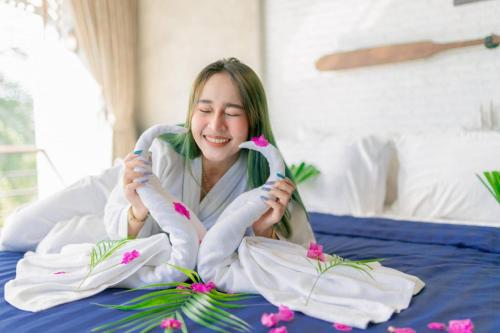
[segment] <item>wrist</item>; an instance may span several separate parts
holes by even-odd
[[[260,228],[254,228],[254,232],[256,236],[271,238],[272,238],[273,232],[273,226],[266,226],[268,227]]]
[[[136,209],[135,207],[131,206],[129,210],[129,220],[132,220],[136,222],[144,222],[146,219],[149,213],[148,210],[146,210]]]

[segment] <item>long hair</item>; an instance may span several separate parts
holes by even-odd
[[[277,147],[271,128],[268,111],[267,100],[263,86],[257,75],[252,69],[235,58],[228,58],[219,60],[206,66],[197,76],[193,84],[190,95],[188,112],[184,126],[189,130],[183,134],[164,134],[159,137],[171,144],[177,153],[185,157],[186,161],[194,159],[202,154],[195,142],[191,132],[191,121],[197,101],[207,80],[216,73],[227,73],[238,88],[249,123],[249,135],[248,140],[252,137],[263,135],[272,144]],[[251,150],[248,152],[247,167],[248,187],[252,189],[261,186],[269,176],[269,169],[267,161],[261,153]],[[276,226],[279,232],[288,238],[292,232],[289,222],[291,215],[288,207],[282,219]],[[292,195],[292,200],[306,211],[297,189]],[[291,170],[286,166],[285,176],[292,178]]]

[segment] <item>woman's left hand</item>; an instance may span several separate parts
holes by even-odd
[[[254,231],[257,236],[264,236],[269,237],[272,233],[271,227],[281,220],[290,201],[293,193],[295,191],[296,187],[292,180],[288,178],[283,179],[272,184],[268,184],[262,189],[268,191],[268,195],[262,197],[263,199],[267,198],[266,202],[270,208],[256,221],[254,222],[253,227]]]

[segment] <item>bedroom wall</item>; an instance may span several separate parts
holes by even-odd
[[[273,124],[278,138],[299,136],[305,138],[312,133],[361,132],[409,132],[458,128],[487,128],[490,121],[498,125],[496,118],[500,112],[500,48],[488,50],[481,46],[457,49],[436,55],[432,58],[397,64],[393,64],[334,72],[318,72],[313,63],[321,56],[333,52],[423,40],[447,42],[481,38],[492,33],[500,34],[500,1],[494,0],[453,7],[453,0],[402,1],[398,0],[349,0],[269,0],[264,2],[265,43],[264,56],[266,82]]]
[[[140,0],[139,5],[139,61],[138,66],[139,88],[137,94],[138,126],[142,130],[153,124],[161,122],[175,123],[184,121],[187,109],[189,92],[196,74],[207,64],[223,57],[235,56],[252,67],[260,75],[262,71],[261,46],[260,1],[219,0],[203,1],[187,0],[183,1],[167,0]]]

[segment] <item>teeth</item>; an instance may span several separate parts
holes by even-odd
[[[214,143],[225,143],[229,141],[229,139],[219,139],[213,138],[206,136],[204,137],[208,140],[207,141]]]

